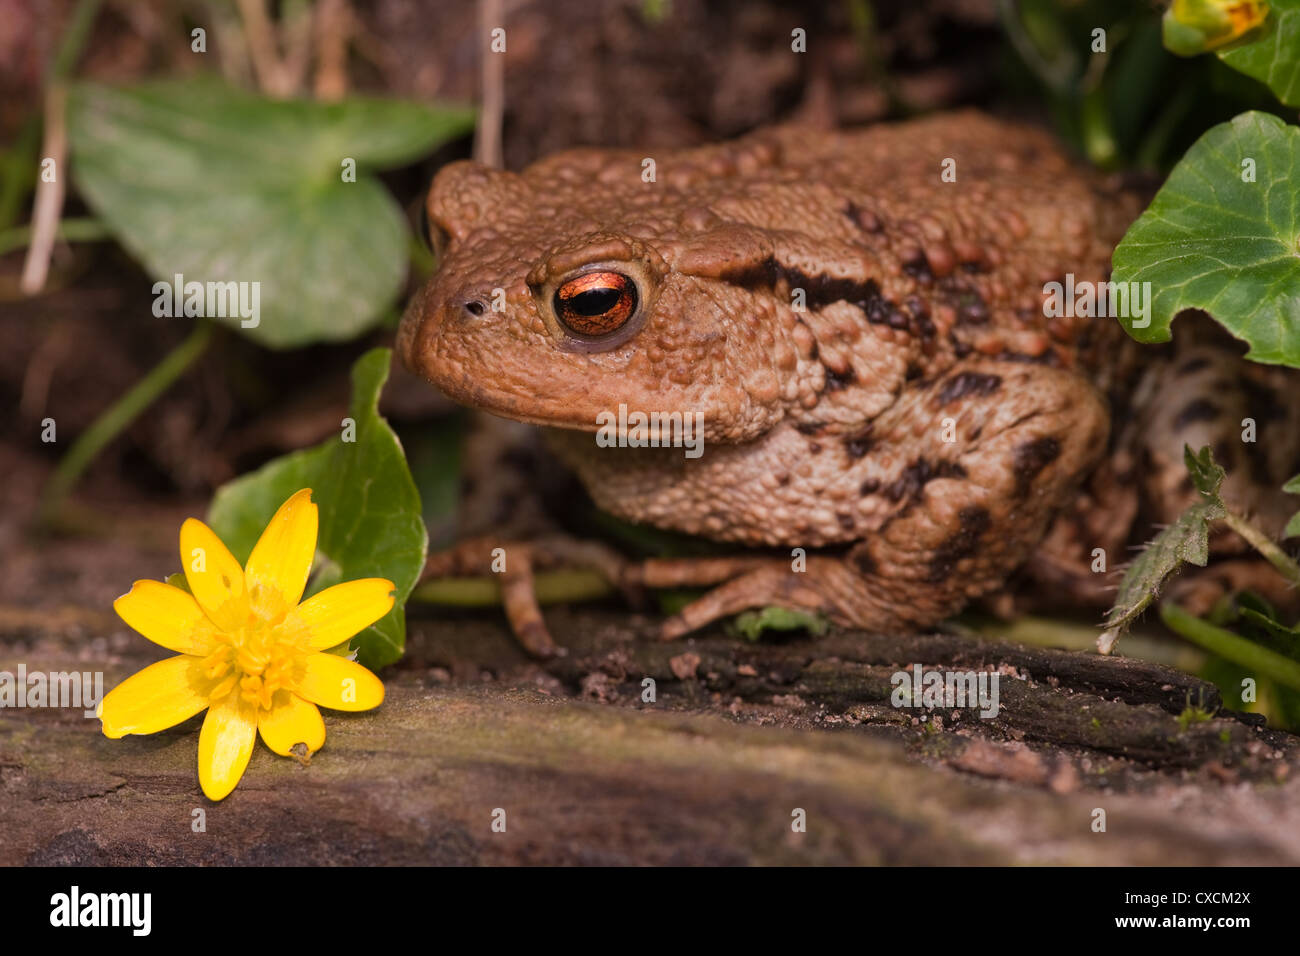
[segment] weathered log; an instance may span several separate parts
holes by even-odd
[[[494,615],[413,615],[409,657],[385,674],[389,699],[373,714],[327,715],[329,741],[307,767],[258,749],[238,790],[219,805],[201,797],[195,769],[198,719],[154,737],[107,740],[94,721],[67,710],[0,710],[0,863],[996,863],[1021,862],[1183,864],[1300,862],[1300,784],[1292,776],[1297,739],[1222,715],[1185,726],[1176,717],[1188,701],[1209,700],[1200,682],[1157,665],[934,635],[890,638],[837,631],[821,639],[752,644],[717,633],[676,645],[651,640],[652,622],[616,612],[558,610],[547,616],[569,655],[540,665],[520,653]],[[105,670],[107,687],[160,655],[107,619],[63,615],[46,631],[34,620],[0,629],[0,670]],[[889,704],[890,674],[912,664],[1001,670],[1002,708],[997,718],[898,710]],[[642,700],[644,678],[655,680],[655,703]],[[1093,832],[1097,808],[1106,810],[1106,832]],[[506,832],[491,829],[496,810],[505,811]],[[807,832],[792,830],[799,809],[806,814]],[[207,831],[193,829],[200,809]]]

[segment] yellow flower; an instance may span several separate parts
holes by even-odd
[[[258,732],[271,751],[287,757],[299,742],[312,754],[324,744],[326,732],[318,706],[356,712],[379,706],[385,693],[381,681],[363,666],[324,651],[342,643],[386,614],[394,604],[392,581],[375,578],[337,584],[300,603],[317,546],[318,512],[309,489],[300,490],[282,505],[263,532],[243,569],[212,530],[196,519],[185,520],[180,533],[180,553],[190,592],[158,581],[141,580],[113,606],[125,623],[153,642],[178,653],[133,675],[105,696],[98,711],[106,737],[160,732],[208,709],[198,741],[199,777],[203,792],[212,800],[221,800],[233,790],[247,766]]]

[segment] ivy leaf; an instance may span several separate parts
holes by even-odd
[[[378,398],[389,373],[391,350],[379,347],[366,353],[353,365],[353,392],[349,416],[355,423],[355,441],[345,441],[346,433],[309,449],[288,454],[219,488],[209,511],[209,523],[242,564],[279,505],[299,488],[310,487],[319,506],[320,522],[316,561],[307,597],[339,581],[370,577],[387,577],[397,586],[394,610],[352,640],[360,662],[374,670],[399,659],[405,646],[404,604],[425,565],[427,537],[418,493],[398,439],[378,411]]]
[[[1266,113],[1247,112],[1206,132],[1180,161],[1149,207],[1127,233],[1114,254],[1114,282],[1151,282],[1147,327],[1134,327],[1134,318],[1120,319],[1132,337],[1144,342],[1168,341],[1172,319],[1183,309],[1204,308],[1232,334],[1249,344],[1248,359],[1300,367],[1300,204],[1294,200],[1300,175],[1300,130]],[[1253,161],[1256,182],[1243,182],[1245,160]]]
[[[1294,107],[1300,107],[1300,0],[1270,0],[1271,14],[1267,28],[1252,42],[1217,52],[1220,59],[1233,68],[1265,83],[1282,103]]]
[[[364,170],[407,163],[471,128],[473,113],[465,109],[361,98],[334,103],[266,100],[204,79],[117,88],[86,84],[75,87],[69,100],[68,129],[76,187],[122,245],[157,279],[171,284],[178,273],[189,283],[259,282],[258,325],[245,328],[240,315],[212,316],[266,346],[279,348],[350,339],[376,324],[399,293],[408,265],[408,229],[402,212],[378,180]],[[356,165],[355,182],[343,181],[349,159]]]

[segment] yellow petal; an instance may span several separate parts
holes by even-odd
[[[292,689],[306,700],[331,709],[347,711],[360,711],[376,707],[383,701],[384,691],[382,681],[361,665],[334,654],[316,653],[307,657],[304,676]]]
[[[135,582],[130,592],[118,598],[114,603],[114,609],[127,624],[146,638],[170,650],[186,654],[206,654],[210,641],[210,625],[203,611],[193,596],[178,588],[159,581],[141,580]]]
[[[250,591],[258,587],[272,588],[282,596],[286,608],[295,606],[301,598],[315,554],[318,528],[318,507],[311,500],[311,488],[299,490],[280,507],[269,523],[252,551],[245,569],[246,584]]]
[[[115,739],[130,734],[151,734],[183,722],[208,706],[208,697],[202,691],[198,658],[182,654],[156,663],[136,673],[120,684],[104,697],[99,709],[104,735]]]
[[[191,518],[183,523],[180,534],[180,551],[182,564],[191,592],[208,617],[222,630],[231,631],[238,629],[244,622],[247,612],[243,569],[212,530],[199,520]]]
[[[315,705],[290,692],[281,692],[277,697],[275,706],[270,710],[260,710],[258,717],[258,729],[263,740],[272,751],[282,756],[290,756],[292,747],[299,743],[305,744],[309,754],[318,751],[325,741],[326,730],[322,716]],[[279,702],[282,696],[286,702]]]
[[[394,584],[387,579],[372,578],[345,582],[323,590],[302,603],[296,610],[297,617],[310,629],[309,647],[313,650],[322,650],[336,646],[387,614],[394,604]]]
[[[198,757],[199,778],[204,793],[213,801],[221,800],[231,792],[240,780],[250,758],[256,738],[257,713],[255,706],[246,702],[239,693],[230,693],[210,707],[200,734]]]

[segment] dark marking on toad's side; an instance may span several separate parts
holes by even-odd
[[[862,458],[871,450],[873,443],[872,435],[873,427],[869,424],[856,432],[845,437],[843,441],[847,456],[852,459]]]
[[[961,372],[945,380],[938,396],[939,405],[945,407],[961,399],[971,396],[987,397],[998,391],[1003,381],[1000,375],[971,372]]]
[[[1058,439],[1052,436],[1044,436],[1018,446],[1014,454],[1013,469],[1017,496],[1027,494],[1033,482],[1045,467],[1059,457],[1061,450],[1061,445]]]
[[[928,568],[927,581],[934,582],[942,580],[950,575],[958,561],[971,555],[977,548],[980,539],[991,527],[991,518],[988,510],[980,506],[966,506],[958,513],[960,530],[945,540],[936,548]]]
[[[856,375],[852,366],[847,366],[844,372],[837,372],[828,365],[823,365],[825,372],[826,391],[833,392],[844,389],[856,382]]]
[[[964,478],[967,474],[965,468],[958,462],[943,460],[931,463],[928,459],[921,458],[907,466],[899,476],[884,489],[884,496],[891,501],[896,503],[905,499],[915,500],[928,482],[941,478]]]

